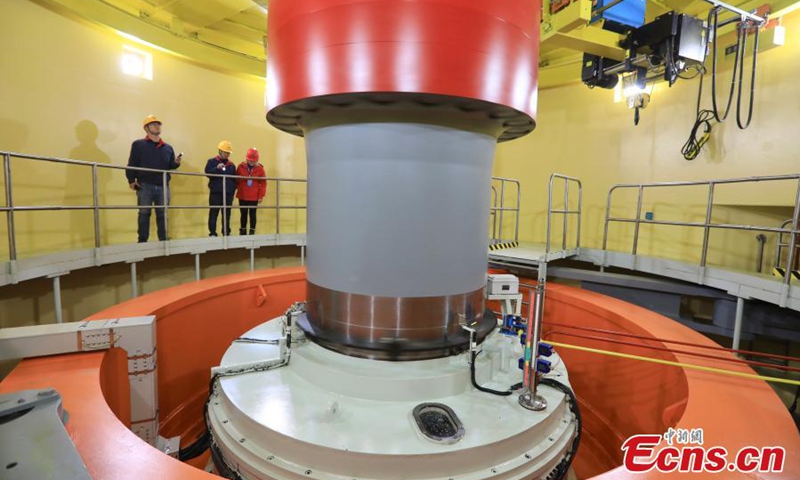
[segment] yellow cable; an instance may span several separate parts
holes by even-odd
[[[766,376],[733,371],[717,368],[691,364],[682,363],[623,353],[581,346],[545,340],[549,344],[558,347],[596,353],[622,358],[642,361],[708,372],[717,373],[751,379],[763,380],[768,382],[781,383],[800,386],[800,381],[776,377]]]

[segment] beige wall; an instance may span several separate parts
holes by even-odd
[[[142,137],[141,119],[152,112],[164,120],[163,139],[185,154],[181,171],[201,172],[207,159],[215,155],[217,142],[226,138],[234,144],[234,160],[242,162],[246,148],[257,147],[269,176],[306,178],[303,141],[269,127],[264,117],[264,78],[216,72],[135,42],[114,33],[70,19],[27,0],[0,0],[0,148],[25,153],[73,158],[125,166],[132,140]],[[13,160],[13,195],[17,205],[91,205],[91,172],[78,167]],[[24,213],[15,215],[20,258],[48,252],[93,246],[92,212]],[[136,211],[107,211],[101,215],[103,245],[134,242],[136,237]],[[135,205],[135,196],[128,188],[123,171],[101,171],[99,176],[101,205]],[[153,81],[123,75],[120,64],[124,44],[153,54],[154,72]],[[179,177],[172,180],[174,206],[207,203],[206,179]],[[171,238],[206,236],[205,211],[182,211],[170,217]],[[302,212],[283,212],[281,230],[287,233],[304,229],[305,220]],[[304,184],[281,187],[282,203],[303,203]],[[258,233],[271,233],[274,228],[274,213],[261,211]],[[0,225],[0,259],[7,261],[6,226],[4,217]],[[270,184],[267,202],[274,202],[274,184]]]
[[[548,178],[552,171],[580,177],[584,183],[583,244],[597,248],[602,244],[603,220],[608,189],[615,183],[715,179],[759,175],[800,173],[800,46],[800,15],[785,19],[787,44],[762,53],[759,59],[755,111],[752,126],[746,131],[738,130],[732,117],[723,125],[715,125],[711,140],[700,157],[690,163],[679,154],[693,124],[698,81],[679,81],[671,90],[662,84],[656,86],[650,106],[643,111],[640,125],[633,126],[633,116],[624,103],[614,103],[614,92],[576,84],[540,91],[538,130],[525,138],[499,145],[494,174],[521,179],[523,186],[523,214],[520,234],[524,240],[544,241],[545,233]],[[753,186],[722,186],[717,188],[713,221],[750,223],[773,226],[791,216],[797,182]],[[704,221],[707,190],[699,186],[685,189],[647,192],[642,212],[653,211],[656,220]],[[703,232],[680,227],[641,226],[640,252],[698,261]],[[754,232],[713,231],[709,263],[745,269],[754,269],[757,243]],[[611,247],[630,249],[632,226],[616,224],[611,229]],[[615,197],[613,215],[635,215],[635,195],[622,193]],[[726,93],[724,82],[730,79],[726,72],[720,81]],[[769,251],[774,247],[774,235],[770,235]],[[556,205],[564,203],[562,195]]]

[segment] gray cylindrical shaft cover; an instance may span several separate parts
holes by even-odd
[[[492,162],[497,139],[489,135],[430,125],[401,123],[364,123],[321,127],[306,132],[308,168],[308,280],[317,285],[338,291],[366,295],[398,297],[420,297],[450,295],[471,292],[484,287],[486,274]]]

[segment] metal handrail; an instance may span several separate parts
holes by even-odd
[[[548,191],[548,200],[547,223],[545,252],[549,254],[551,247],[552,217],[555,213],[563,216],[562,237],[562,249],[567,250],[568,226],[568,220],[570,215],[577,215],[577,220],[576,239],[575,246],[576,250],[580,248],[581,219],[582,213],[582,183],[578,178],[555,173],[550,176]],[[564,209],[553,209],[553,192],[555,179],[560,179],[564,180]],[[576,210],[569,210],[570,191],[569,187],[570,183],[576,183],[578,188],[578,205]]]
[[[0,207],[0,212],[6,213],[8,237],[9,259],[14,262],[18,257],[17,252],[14,211],[53,211],[94,210],[93,224],[95,249],[101,247],[100,228],[100,211],[105,210],[137,210],[143,207],[136,205],[99,205],[98,169],[129,170],[158,173],[162,175],[163,205],[151,205],[146,208],[164,209],[165,230],[169,239],[169,209],[194,209],[203,210],[208,209],[209,205],[168,205],[168,175],[209,178],[217,177],[233,179],[251,179],[275,182],[275,205],[238,206],[225,205],[227,182],[223,182],[223,205],[217,206],[222,210],[223,226],[231,208],[235,208],[275,210],[275,233],[280,235],[280,210],[306,209],[306,205],[280,205],[280,186],[282,182],[304,183],[308,180],[302,179],[271,177],[251,177],[235,175],[213,174],[194,172],[169,171],[140,167],[125,166],[45,156],[25,154],[8,151],[0,151],[3,158],[5,201],[5,206]],[[87,167],[91,169],[92,181],[92,205],[32,206],[24,206],[16,205],[13,198],[11,158]]]
[[[635,183],[617,184],[611,187],[608,193],[604,229],[602,250],[607,252],[609,226],[610,222],[635,223],[632,250],[631,254],[636,255],[638,248],[639,228],[641,224],[663,225],[696,227],[704,229],[700,264],[700,268],[706,268],[709,242],[709,235],[712,228],[751,231],[773,232],[778,233],[780,238],[783,234],[792,234],[788,245],[789,251],[784,278],[784,283],[789,285],[791,268],[794,263],[796,247],[797,247],[798,221],[800,214],[800,174],[785,175],[759,176],[701,181],[662,182],[634,184]],[[793,180],[799,182],[795,198],[793,217],[782,224],[781,228],[737,224],[711,223],[715,185],[746,183]],[[665,187],[698,186],[708,186],[708,198],[706,206],[706,217],[704,222],[691,222],[644,220],[641,217],[644,189]],[[637,206],[635,218],[610,217],[613,191],[633,188],[637,189]],[[787,224],[792,224],[794,228],[786,228]]]
[[[782,250],[790,246],[790,242],[784,242],[783,238],[786,232],[783,231],[778,234],[778,237],[776,243],[774,263],[774,267],[781,267],[780,260],[782,256]],[[781,229],[786,229],[787,225],[792,224],[792,219],[788,219],[781,223]],[[797,249],[798,245],[794,248]]]
[[[134,167],[54,157],[27,154],[0,150],[0,156],[3,160],[5,205],[0,206],[0,213],[5,213],[7,222],[7,237],[10,261],[16,261],[18,257],[14,216],[14,212],[51,211],[93,211],[94,247],[101,248],[100,223],[100,212],[106,210],[137,210],[143,207],[136,205],[100,205],[99,200],[98,173],[99,169],[121,170],[131,170],[158,173],[162,175],[162,185],[164,189],[164,205],[151,205],[146,208],[164,209],[165,215],[165,227],[169,240],[169,210],[207,210],[210,205],[168,205],[167,181],[168,175],[206,178],[211,177],[264,180],[275,183],[275,205],[242,206],[226,205],[214,206],[222,210],[223,225],[231,209],[238,208],[275,210],[275,234],[280,234],[280,211],[285,210],[300,210],[307,209],[307,205],[282,205],[280,198],[281,184],[286,182],[307,183],[306,179],[271,177],[253,177],[219,174],[210,174],[195,172],[167,171],[142,167]],[[16,205],[13,196],[11,158],[88,167],[91,171],[92,183],[92,205]],[[494,196],[491,211],[494,223],[492,236],[493,242],[502,239],[503,215],[506,211],[515,212],[515,230],[514,239],[518,242],[520,206],[520,184],[517,180],[499,177],[491,177],[500,183],[500,206],[497,205],[498,199],[497,189],[492,186]],[[503,198],[506,182],[515,184],[517,189],[516,207],[506,207]],[[223,182],[223,204],[226,198],[227,182]],[[497,227],[499,211],[499,232]],[[227,243],[227,237],[223,237],[223,241]]]
[[[493,196],[493,202],[490,211],[490,216],[492,216],[493,225],[492,232],[492,243],[499,243],[504,241],[503,234],[503,226],[504,212],[509,211],[515,213],[514,242],[519,242],[519,236],[520,213],[521,199],[521,188],[519,180],[501,177],[492,177],[492,181],[500,181],[500,191],[499,195],[494,185],[492,186]],[[516,187],[516,207],[505,207],[505,183],[513,183]],[[496,204],[499,196],[500,205]],[[499,221],[497,219],[497,212],[499,212]],[[498,222],[499,224],[499,230],[497,227]]]

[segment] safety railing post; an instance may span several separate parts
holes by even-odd
[[[496,243],[497,239],[497,191],[496,187],[492,184],[491,189],[493,197],[491,212],[492,224],[492,234],[491,241],[492,239],[492,244]]]
[[[576,241],[576,249],[580,248],[581,229],[582,213],[582,184],[579,180],[577,181],[578,187],[578,203],[577,218]]]
[[[92,164],[92,170],[91,168],[92,178],[93,218],[94,222],[94,242],[95,248],[100,248],[101,244],[100,231],[100,213],[99,202],[98,179],[98,168],[96,163]]]
[[[790,285],[791,273],[793,269],[795,260],[797,243],[797,236],[800,231],[798,231],[798,222],[800,214],[800,181],[798,181],[798,186],[795,201],[791,227],[791,231],[789,243],[789,249],[784,278],[783,280],[785,285]]]
[[[569,188],[570,178],[564,178],[565,185],[564,194],[564,212],[563,216],[562,249],[566,251],[567,243],[568,226],[569,208]]]
[[[280,212],[281,208],[280,203],[280,185],[281,183],[279,179],[276,179],[276,189],[275,187],[276,195],[276,205],[275,209],[276,227],[276,235],[280,235]]]
[[[552,194],[555,174],[550,176],[548,188],[548,200],[547,211],[546,232],[545,253],[550,253],[551,235],[552,213],[552,207],[553,201]]]
[[[521,211],[521,186],[519,181],[515,181],[517,189],[516,217],[515,222],[515,236],[514,241],[519,242],[520,213]]]
[[[714,182],[709,182],[708,199],[705,222],[704,228],[703,241],[700,266],[705,268],[707,261],[708,248],[713,208],[714,186]]]
[[[230,232],[228,230],[228,225],[229,225],[227,220],[228,216],[227,205],[227,179],[222,175],[222,190],[223,195],[222,202],[222,225],[221,229],[223,237],[226,239]]]
[[[638,248],[638,243],[639,231],[641,219],[641,214],[643,199],[644,187],[639,184],[638,188],[637,209],[634,230],[634,234],[632,250],[632,254],[636,256]]]
[[[605,215],[604,230],[602,246],[602,250],[605,252],[607,249],[609,228],[610,218],[610,212],[612,200],[612,195],[616,187],[612,187],[608,192],[606,209]]]
[[[7,228],[9,255],[10,261],[15,261],[17,258],[15,231],[14,212],[14,206],[12,189],[11,156],[7,152],[3,157],[4,161],[4,179],[5,201],[8,211],[6,212],[7,222]]]
[[[168,203],[169,203],[168,184],[168,174],[166,171],[162,173],[162,193],[163,207],[164,226],[165,240],[168,240],[170,238],[169,233]]]
[[[500,192],[500,211],[499,226],[499,230],[498,234],[500,242],[502,242],[504,237],[503,236],[503,228],[504,208],[505,186],[505,179],[501,179]]]

